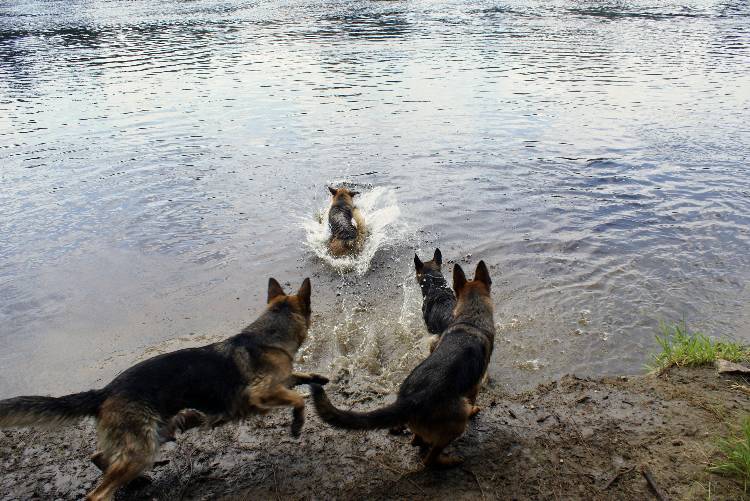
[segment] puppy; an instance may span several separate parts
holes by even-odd
[[[310,385],[316,409],[321,419],[335,427],[354,430],[381,429],[406,424],[415,435],[413,445],[419,445],[424,453],[422,462],[429,467],[460,464],[461,459],[443,454],[443,450],[464,432],[470,417],[480,410],[475,404],[480,385],[488,366],[493,349],[495,332],[492,301],[490,295],[491,281],[486,264],[482,260],[476,268],[474,280],[468,282],[459,264],[453,267],[453,284],[457,299],[453,319],[443,333],[434,351],[410,373],[399,389],[397,399],[394,403],[370,412],[357,412],[341,410],[332,405],[322,387],[315,384]]]
[[[111,500],[119,487],[134,479],[151,466],[161,444],[173,438],[177,429],[239,420],[254,414],[264,414],[274,407],[293,407],[292,436],[298,436],[304,423],[304,399],[289,387],[301,384],[325,384],[328,380],[322,376],[292,372],[295,353],[306,338],[311,316],[311,284],[306,278],[296,295],[286,295],[277,281],[271,277],[268,286],[267,307],[257,320],[236,335],[220,342],[201,347],[180,350],[148,359],[129,368],[103,388],[60,397],[22,396],[0,401],[0,428],[45,424],[60,424],[90,416],[96,417],[100,449],[91,459],[104,473],[101,482],[87,497],[92,501]]]

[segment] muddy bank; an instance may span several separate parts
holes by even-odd
[[[733,480],[706,472],[705,466],[715,455],[715,439],[750,410],[750,395],[731,386],[744,381],[707,369],[671,370],[663,375],[591,380],[568,376],[521,394],[507,395],[490,383],[479,399],[483,410],[450,451],[467,458],[463,466],[447,471],[424,471],[407,435],[393,436],[384,431],[348,433],[334,430],[320,423],[310,406],[303,436],[297,441],[288,434],[289,415],[282,411],[235,426],[228,426],[206,432],[190,431],[164,449],[147,482],[139,481],[120,492],[118,499],[327,499],[331,498],[418,499],[649,499],[652,495],[639,467],[647,465],[659,487],[672,499],[706,499],[710,485],[712,499],[743,499],[742,486]],[[90,422],[62,431],[21,430],[0,432],[0,491],[3,499],[80,499],[100,475],[87,458],[94,452],[94,431]],[[368,409],[387,401],[389,397],[349,388],[344,380],[329,384],[331,397],[336,402]]]

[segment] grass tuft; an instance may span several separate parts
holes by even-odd
[[[750,483],[750,417],[747,417],[742,423],[741,428],[738,433],[728,438],[719,440],[718,447],[724,458],[709,467],[709,471],[739,478],[743,483],[745,493]]]
[[[684,323],[671,325],[660,323],[661,334],[656,335],[657,342],[661,348],[661,352],[652,355],[652,361],[651,368],[660,371],[673,367],[698,366],[712,364],[718,359],[722,359],[734,362],[741,362],[750,359],[750,351],[747,347],[735,342],[717,341],[699,332],[690,332]]]

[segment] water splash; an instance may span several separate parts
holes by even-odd
[[[418,286],[411,279],[399,284],[403,294],[400,309],[400,314],[394,315],[393,320],[385,322],[379,317],[373,318],[373,312],[366,309],[350,308],[345,320],[339,323],[333,328],[336,344],[329,368],[331,374],[348,374],[350,381],[356,381],[359,386],[385,393],[395,391],[406,376],[418,362],[427,356],[432,336],[426,331],[420,314],[421,296]]]
[[[303,225],[306,232],[306,245],[322,260],[340,273],[344,273],[353,271],[358,275],[362,275],[369,269],[371,261],[378,251],[402,239],[405,234],[405,228],[400,219],[400,211],[394,189],[380,187],[376,187],[367,191],[363,191],[357,198],[356,203],[365,218],[368,233],[362,251],[357,255],[353,256],[335,257],[330,254],[327,247],[327,242],[330,236],[330,231],[327,222],[328,205],[320,209],[313,220],[304,220]]]

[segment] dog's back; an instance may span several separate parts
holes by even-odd
[[[356,239],[357,235],[357,229],[352,222],[353,216],[353,207],[342,200],[338,200],[329,209],[328,219],[329,227],[331,231],[331,238],[346,241],[350,241]]]
[[[460,400],[471,392],[480,382],[487,368],[492,351],[492,338],[494,334],[469,324],[455,323],[444,331],[438,344],[432,354],[413,370],[399,388],[399,398],[416,401],[420,404],[414,411],[414,418],[430,417],[450,400]]]
[[[358,193],[342,187],[337,189],[328,187],[333,197],[328,214],[328,222],[331,234],[328,244],[329,249],[332,255],[337,256],[352,254],[358,252],[362,246],[366,230],[364,219],[360,211],[353,203],[353,199]]]
[[[414,258],[416,277],[421,289],[423,297],[422,312],[426,327],[431,334],[440,334],[449,326],[453,319],[453,310],[456,304],[456,298],[441,271],[442,257],[440,249],[435,249],[433,259],[423,263],[415,253]]]

